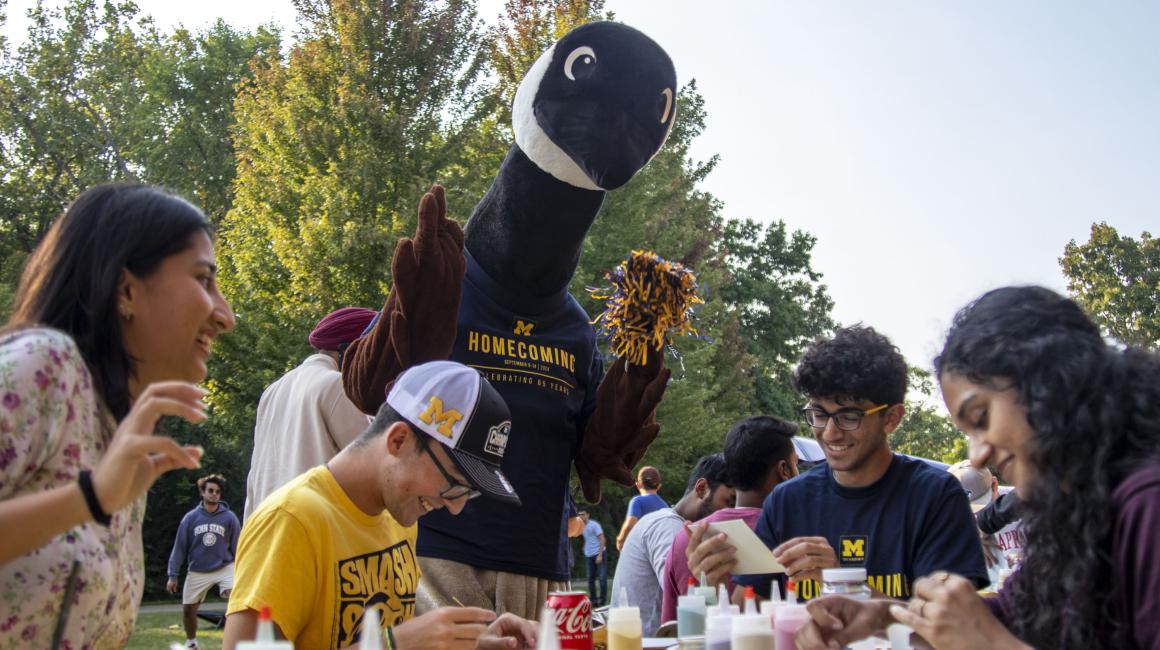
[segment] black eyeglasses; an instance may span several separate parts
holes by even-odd
[[[420,447],[425,451],[448,483],[448,487],[442,490],[438,495],[441,499],[452,501],[464,498],[471,500],[481,495],[480,491],[459,481],[448,472],[430,448],[423,433],[415,432],[416,438]]]
[[[852,431],[858,429],[864,417],[888,408],[890,404],[883,404],[866,410],[851,408],[844,408],[831,413],[817,406],[806,406],[802,411],[806,424],[817,430],[823,430],[832,417],[838,429],[845,431]]]

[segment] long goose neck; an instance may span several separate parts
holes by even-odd
[[[555,294],[568,285],[576,271],[584,240],[601,206],[605,192],[577,188],[560,181],[538,168],[517,146],[513,145],[491,187],[472,213],[465,230],[465,245],[475,260],[488,275],[510,291],[534,297],[546,297]]]

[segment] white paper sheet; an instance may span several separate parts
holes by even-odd
[[[737,575],[743,575],[781,573],[785,571],[784,567],[774,559],[771,552],[744,520],[739,520],[718,521],[708,524],[707,535],[722,533],[727,534],[729,543],[737,549],[736,557],[737,563],[731,573]]]

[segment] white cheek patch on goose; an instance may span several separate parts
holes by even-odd
[[[673,91],[669,88],[665,88],[661,93],[665,100],[665,106],[660,121],[663,124],[667,122],[673,106]]]
[[[661,92],[666,101],[665,109],[661,119],[661,124],[665,123],[667,118],[668,126],[659,146],[649,159],[650,162],[663,149],[668,137],[671,133],[675,122],[676,107],[675,105],[674,92],[672,88],[666,88]]]
[[[587,190],[602,191],[577,164],[573,159],[548,137],[536,119],[533,105],[540,85],[552,62],[555,49],[554,45],[539,57],[518,87],[512,108],[513,122],[516,143],[528,158],[541,169],[555,178],[572,186]]]

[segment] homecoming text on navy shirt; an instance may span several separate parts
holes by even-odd
[[[584,427],[595,406],[596,387],[604,371],[589,318],[577,301],[565,291],[545,300],[527,304],[512,297],[485,274],[468,253],[455,345],[450,359],[478,369],[503,397],[512,414],[512,429],[502,466],[521,499],[522,507],[481,498],[470,500],[457,517],[441,509],[423,516],[419,521],[418,555],[462,562],[474,567],[556,580],[567,580],[566,552],[561,545],[565,500],[572,461]]]

